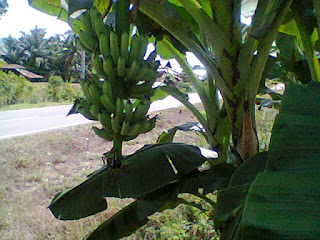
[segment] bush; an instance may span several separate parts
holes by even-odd
[[[77,95],[73,89],[72,88],[70,83],[66,82],[63,81],[62,77],[54,75],[49,77],[47,89],[48,91],[48,97],[49,101],[60,102],[60,101],[69,100],[73,100],[76,96]]]
[[[20,75],[20,76],[17,75],[12,72],[5,73],[5,72],[0,71],[0,106],[10,105],[12,104],[21,103],[25,103],[30,101],[30,96],[32,95],[33,89],[33,85],[24,77]]]

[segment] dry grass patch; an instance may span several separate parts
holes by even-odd
[[[89,231],[94,229],[102,222],[131,201],[114,199],[110,203],[111,208],[104,212],[78,221],[71,221],[65,222],[55,219],[47,207],[50,203],[55,194],[79,183],[85,179],[87,175],[102,166],[101,155],[111,149],[111,143],[104,141],[96,136],[91,129],[92,124],[88,124],[27,136],[8,139],[0,141],[0,232],[2,240],[49,239],[82,239]],[[155,143],[158,136],[162,131],[188,121],[196,121],[185,108],[180,113],[179,109],[171,109],[164,112],[158,112],[160,119],[156,128],[151,132],[142,135],[124,145],[124,154],[131,154],[146,144]],[[190,144],[195,144],[203,140],[194,133],[178,133],[176,140]]]

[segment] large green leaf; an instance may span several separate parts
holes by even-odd
[[[241,223],[241,235],[242,239],[295,239],[299,240],[306,239],[319,239],[320,233],[320,208],[319,204],[320,200],[320,186],[319,163],[318,164],[318,169],[306,171],[294,171],[268,172],[259,174],[250,189],[247,199]]]
[[[320,107],[318,103],[320,102],[320,84],[314,83],[306,86],[307,87],[297,86],[288,86],[282,104],[281,111],[274,124],[270,146],[267,169],[274,171],[300,171],[304,169],[314,169],[319,168],[320,160]]]
[[[320,134],[320,108],[318,104],[320,99],[320,84],[313,83],[306,86],[292,85],[287,86],[280,112],[275,120],[270,147],[268,153],[259,154],[248,160],[235,171],[227,188],[220,191],[215,214],[216,227],[223,227],[221,239],[318,239],[320,235],[320,224],[319,220],[320,212],[319,204],[320,200]]]
[[[50,0],[46,1],[40,0],[28,0],[30,6],[36,9],[49,15],[56,16],[61,20],[66,21],[68,20],[68,16],[67,12],[63,9],[61,8],[60,4],[60,0]]]
[[[194,170],[180,181],[177,185],[177,193],[188,193],[197,194],[200,187],[202,189],[204,194],[210,193],[216,190],[222,189],[228,186],[231,177],[235,170],[235,167],[229,164],[223,163],[212,166],[209,170],[201,171],[196,169]]]
[[[176,196],[175,188],[175,184],[171,184],[144,196],[136,200],[132,203],[127,206],[114,215],[109,219],[102,224],[85,239],[90,240],[115,240],[129,235],[142,226],[148,221],[148,216],[149,216],[158,211],[161,211],[169,208],[173,208],[177,206],[179,202]]]
[[[320,221],[319,223],[320,209],[319,205],[320,197],[320,174],[319,170],[320,162],[320,149],[319,145],[320,139],[320,108],[318,104],[320,97],[320,84],[314,83],[306,86],[298,86],[296,85],[288,86],[282,104],[281,110],[279,115],[276,119],[273,130],[269,153],[267,160],[266,171],[259,174],[252,184],[247,197],[240,228],[240,234],[243,239],[317,239],[320,235]]]
[[[55,216],[63,220],[76,219],[94,214],[105,209],[106,206],[102,204],[104,197],[137,198],[161,188],[169,184],[177,182],[183,177],[202,164],[207,160],[201,153],[201,150],[197,147],[189,145],[174,143],[169,144],[151,145],[146,147],[127,157],[128,164],[121,169],[112,169],[105,167],[89,176],[91,177],[79,185],[55,197],[49,207]]]
[[[102,177],[101,173],[102,173],[107,169],[104,167],[90,176],[88,179],[76,187],[66,190],[66,191],[56,195],[50,204],[49,208],[56,218],[64,220],[72,220],[81,218],[89,216],[97,213],[107,209],[107,204],[106,200],[102,196],[101,192],[102,192]]]
[[[239,167],[234,173],[230,180],[229,186],[219,192],[218,197],[217,204],[214,216],[215,227],[218,228],[225,222],[235,215],[237,212],[243,208],[248,191],[251,184],[258,174],[265,169],[265,167],[267,156],[267,152],[262,152],[250,158]]]
[[[113,239],[118,239],[129,235],[148,221],[148,216],[152,215],[153,213],[176,207],[181,202],[177,195],[180,193],[193,193],[197,194],[199,187],[203,189],[204,193],[212,192],[214,190],[226,187],[235,168],[233,166],[226,164],[220,164],[215,166],[211,169],[203,172],[201,172],[196,169],[181,179],[181,181],[167,185],[159,189],[145,195],[139,198],[129,205],[117,213],[101,225],[92,233],[91,233],[87,239],[93,240],[104,239],[112,240]]]

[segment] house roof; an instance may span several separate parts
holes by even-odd
[[[0,66],[0,69],[6,69],[10,70],[8,69],[14,70],[18,72],[24,76],[28,78],[32,78],[33,79],[37,78],[39,79],[44,77],[39,75],[38,75],[29,71],[23,66],[16,64],[5,64],[7,65]]]
[[[0,66],[0,69],[25,69],[25,67],[17,64],[7,64]]]

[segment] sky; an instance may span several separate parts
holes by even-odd
[[[7,37],[10,35],[15,38],[19,38],[21,35],[20,31],[27,33],[29,33],[31,29],[34,29],[36,25],[40,28],[45,28],[47,32],[46,37],[52,36],[56,34],[62,34],[71,29],[68,24],[62,21],[57,19],[57,17],[50,16],[39,11],[33,8],[28,5],[28,0],[7,0],[9,7],[7,12],[0,20],[0,38]]]

